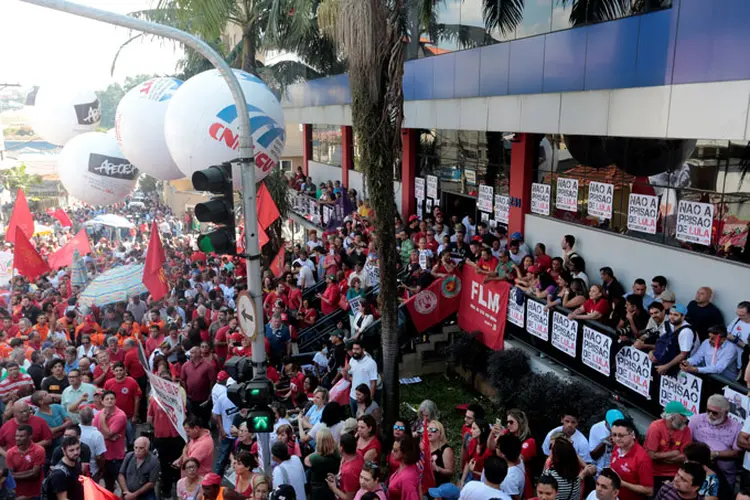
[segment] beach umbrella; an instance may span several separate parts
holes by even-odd
[[[78,250],[79,249],[74,249],[73,259],[72,263],[71,280],[71,285],[81,287],[86,284],[89,280],[85,264]]]
[[[98,275],[87,287],[79,297],[79,303],[88,306],[94,305],[101,306],[117,302],[124,302],[133,296],[148,292],[142,281],[144,264],[135,264],[116,267]]]

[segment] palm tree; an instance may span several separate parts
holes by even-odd
[[[403,92],[402,81],[404,64],[407,17],[405,0],[323,0],[318,12],[319,22],[324,32],[335,40],[347,59],[352,100],[352,118],[354,131],[357,136],[361,163],[366,178],[372,205],[377,215],[375,219],[381,281],[379,298],[381,318],[381,338],[383,356],[386,422],[394,422],[399,409],[398,388],[398,291],[395,271],[399,264],[393,220],[396,215],[393,190],[394,168],[401,152],[401,127],[403,119]]]

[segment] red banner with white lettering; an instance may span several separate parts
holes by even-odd
[[[410,298],[405,303],[416,329],[420,333],[439,323],[458,311],[461,294],[462,283],[459,276],[449,276],[435,281],[431,285]]]
[[[482,342],[492,350],[502,350],[504,346],[504,335],[509,295],[511,287],[506,281],[496,280],[486,281],[487,275],[479,274],[473,266],[464,265],[462,273],[462,286],[459,312],[458,310],[459,327],[466,332],[482,331]]]

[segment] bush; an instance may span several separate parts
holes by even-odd
[[[467,333],[462,331],[453,335],[452,343],[445,349],[451,358],[452,362],[471,372],[473,376],[484,371],[489,357],[492,351],[480,342],[482,332],[477,332]]]

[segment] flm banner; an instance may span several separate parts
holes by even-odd
[[[481,331],[483,343],[492,350],[502,350],[504,345],[504,336],[510,288],[509,283],[499,280],[487,281],[487,276],[477,272],[476,268],[467,265],[463,267],[462,278],[462,287],[459,312],[458,316],[460,329],[469,332]]]

